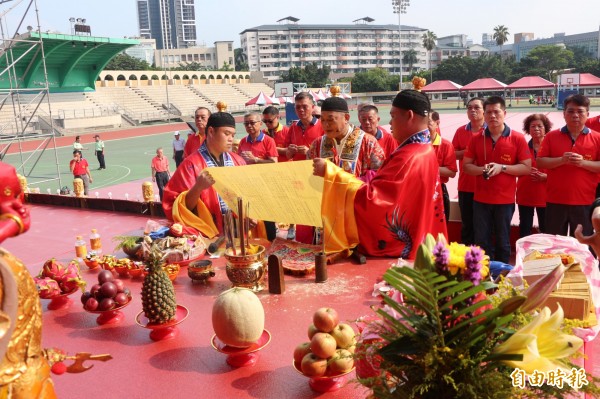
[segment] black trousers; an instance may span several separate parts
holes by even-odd
[[[157,187],[158,185],[160,201],[161,200],[162,202],[163,196],[163,191],[169,180],[168,172],[164,171],[166,172],[156,172],[155,176]]]
[[[104,155],[102,151],[96,151],[96,155],[99,163],[99,168],[105,169],[106,168],[105,164]]]
[[[459,206],[461,213],[462,226],[461,231],[461,242],[466,245],[470,245],[475,244],[474,235],[473,214],[473,210],[474,192],[463,192],[459,191],[458,196],[459,202]]]
[[[182,150],[180,151],[175,151],[174,158],[175,158],[176,166],[177,167],[182,163],[183,159],[184,151]]]

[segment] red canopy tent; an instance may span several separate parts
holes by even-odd
[[[246,106],[254,105],[261,106],[265,105],[278,104],[280,103],[278,99],[274,99],[265,94],[265,93],[261,91],[257,96],[245,103]]]
[[[505,88],[515,90],[538,89],[549,89],[554,88],[555,84],[549,81],[538,76],[528,76],[520,79],[510,84]]]
[[[599,86],[600,88],[600,78],[596,77],[596,76],[589,73],[581,73],[580,76],[579,86]]]
[[[438,80],[427,85],[422,88],[421,91],[426,93],[430,93],[437,92],[435,93],[450,92],[458,92],[463,86],[460,85],[452,81],[448,80]]]
[[[507,85],[495,79],[491,78],[482,78],[474,81],[462,87],[459,91],[504,91]]]

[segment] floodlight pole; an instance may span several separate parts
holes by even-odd
[[[398,39],[399,49],[399,61],[400,69],[399,73],[400,77],[400,89],[402,89],[403,59],[402,53],[401,24],[401,15],[407,13],[407,8],[410,4],[410,0],[392,0],[392,2],[394,13],[398,14],[398,31],[399,35]]]

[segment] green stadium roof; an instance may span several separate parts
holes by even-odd
[[[138,40],[75,35],[29,32],[18,37],[18,41],[14,41],[10,51],[4,46],[0,47],[0,71],[5,71],[0,77],[0,90],[7,90],[13,88],[18,84],[20,89],[43,89],[45,80],[42,59],[42,52],[40,46],[35,44],[42,40],[50,92],[72,92],[91,91],[95,90],[95,82],[99,74],[113,57],[127,48],[139,44]],[[15,60],[15,66],[16,78],[6,71],[6,67],[13,61],[10,60]]]

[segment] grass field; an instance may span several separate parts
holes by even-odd
[[[151,177],[150,162],[155,153],[157,147],[162,146],[171,163],[171,171],[175,171],[175,162],[171,159],[173,132],[157,134],[105,141],[105,155],[107,170],[97,170],[98,162],[94,155],[92,142],[83,142],[86,149],[83,153],[84,157],[88,160],[94,181],[91,185],[91,189],[96,189],[123,183]],[[69,162],[72,158],[72,146],[57,148],[58,168],[61,178],[60,184],[57,180],[48,181],[57,177],[57,161],[53,150],[49,149],[44,152],[31,173],[31,166],[36,162],[35,158],[40,154],[23,153],[23,158],[32,157],[26,163],[25,171],[19,169],[18,172],[27,176],[30,187],[39,187],[42,194],[49,189],[54,193],[62,186],[72,187],[72,175],[69,169]],[[508,112],[550,112],[557,110],[553,108],[540,106],[527,106],[512,107]],[[439,109],[440,114],[464,114],[466,109],[446,108],[450,104],[433,102],[433,107]],[[380,124],[386,126],[389,122],[389,112],[390,106],[379,106],[381,120]],[[21,165],[20,154],[8,154],[3,161],[16,166]],[[245,130],[242,124],[238,123],[236,129],[236,137],[241,138],[245,136]],[[351,111],[351,123],[358,124],[357,111]],[[597,115],[598,111],[593,109],[590,114]],[[442,127],[444,119],[442,115]],[[184,139],[186,134],[182,132]]]

